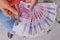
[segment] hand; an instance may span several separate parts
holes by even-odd
[[[8,14],[8,10],[12,13],[16,15],[18,15],[18,12],[8,4],[7,0],[0,0],[0,11],[1,9],[4,14],[5,15],[10,17],[12,15]]]
[[[34,9],[33,8],[29,8],[30,12]]]

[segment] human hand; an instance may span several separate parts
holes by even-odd
[[[10,17],[12,13],[16,15],[18,15],[18,12],[8,4],[7,0],[0,0],[0,11],[1,9],[4,14],[5,15]],[[9,10],[11,14],[8,13]]]

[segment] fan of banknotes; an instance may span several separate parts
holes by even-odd
[[[46,33],[47,33],[48,30],[52,27],[56,17],[56,11],[57,5],[56,7],[55,3],[37,3],[34,7],[32,11],[29,11],[29,6],[31,5],[23,2],[21,2],[19,6],[20,7],[21,15],[20,19],[21,23],[20,21],[18,25],[15,25],[14,23],[13,32],[14,30],[16,35],[17,34],[20,36],[32,37],[41,36]]]

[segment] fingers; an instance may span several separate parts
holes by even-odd
[[[18,15],[18,13],[15,9],[10,6],[9,6],[5,8],[9,10],[13,13],[13,14]]]
[[[11,17],[12,16],[8,14],[7,10],[1,9],[3,12],[5,16]]]
[[[3,8],[11,11],[13,14],[18,15],[18,12],[6,2],[6,5],[5,3]]]
[[[6,8],[6,9],[10,10],[13,14],[18,15],[18,13],[14,8],[10,7]]]
[[[0,7],[1,11],[2,10],[4,14],[5,15],[9,16],[6,14],[8,14],[6,10],[3,9],[6,9],[12,12],[13,14],[18,15],[18,12],[13,8],[9,5],[7,1],[2,1],[2,3]]]

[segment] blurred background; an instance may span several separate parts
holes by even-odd
[[[60,23],[59,25],[58,21],[60,21],[60,0],[44,0],[46,1],[42,0],[39,0],[39,2],[47,2],[47,1],[51,2],[55,2],[58,7],[56,8],[58,9],[57,12],[57,16],[56,17],[57,21],[56,20],[52,28],[51,29],[52,31],[45,35],[40,37],[33,38],[29,38],[21,37],[17,35],[14,35],[12,39],[9,39],[7,36],[7,31],[6,30],[0,22],[0,40],[60,40]]]

